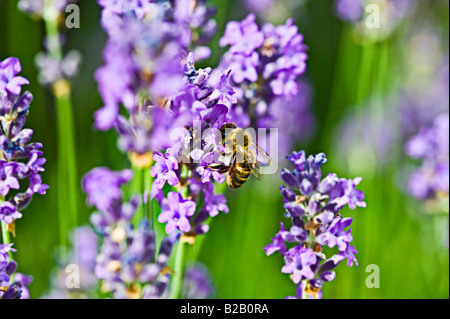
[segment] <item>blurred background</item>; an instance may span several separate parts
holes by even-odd
[[[364,177],[359,187],[366,195],[367,209],[345,210],[341,214],[354,217],[352,230],[359,266],[349,268],[343,264],[338,267],[335,281],[324,285],[323,298],[449,298],[448,199],[437,203],[417,200],[407,192],[408,177],[419,164],[404,153],[404,144],[424,126],[430,125],[435,115],[448,111],[449,2],[445,0],[408,1],[406,6],[390,6],[391,1],[377,1],[392,11],[381,20],[382,28],[369,30],[341,14],[335,1],[325,0],[232,1],[212,0],[218,11],[216,18],[220,30],[211,47],[214,55],[201,65],[217,66],[224,50],[217,45],[228,20],[242,20],[252,10],[260,22],[284,23],[289,16],[293,18],[308,45],[307,73],[304,79],[309,84],[308,97],[310,111],[314,118],[314,128],[305,136],[298,136],[295,150],[305,150],[307,154],[327,153],[328,163],[323,167],[324,174],[333,172],[344,178]],[[281,270],[283,262],[280,256],[266,256],[263,249],[279,229],[279,222],[285,220],[282,201],[278,188],[282,181],[276,176],[265,176],[263,182],[251,181],[239,191],[227,191],[230,213],[215,218],[197,256],[210,270],[219,298],[281,298],[295,294],[295,286]],[[12,56],[21,58],[22,73],[31,83],[25,88],[35,95],[26,126],[35,130],[33,140],[42,142],[47,160],[43,181],[50,185],[47,195],[33,198],[33,202],[24,212],[24,217],[16,222],[15,254],[20,272],[33,275],[34,281],[30,288],[32,298],[38,298],[49,289],[51,272],[55,266],[55,250],[58,245],[57,178],[56,158],[57,154],[55,109],[52,94],[38,83],[34,55],[43,50],[44,26],[42,21],[32,19],[18,10],[16,0],[0,0],[0,61]],[[81,193],[81,177],[95,166],[107,166],[115,170],[130,167],[127,158],[116,148],[116,133],[96,131],[93,127],[93,114],[102,104],[93,75],[96,69],[103,64],[102,53],[106,37],[100,26],[100,8],[95,1],[80,0],[81,29],[66,30],[65,50],[79,50],[83,57],[80,73],[73,82],[73,94],[78,172],[80,183],[80,223],[87,224],[92,210],[85,205],[85,197]],[[376,264],[380,270],[380,288],[366,288],[366,266]]]

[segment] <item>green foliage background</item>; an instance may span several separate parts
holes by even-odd
[[[324,166],[324,173],[335,172],[341,177],[352,178],[361,175],[364,179],[360,186],[366,195],[367,209],[344,210],[342,215],[355,217],[352,231],[358,254],[359,267],[338,266],[336,281],[324,285],[324,298],[449,298],[449,255],[438,237],[437,229],[441,223],[448,224],[448,215],[426,215],[424,204],[416,201],[401,190],[398,177],[405,159],[400,144],[387,165],[381,166],[376,163],[368,167],[359,156],[339,153],[335,140],[338,124],[343,117],[356,112],[352,107],[364,101],[375,93],[389,97],[401,83],[405,68],[402,58],[406,36],[411,28],[427,19],[435,22],[447,39],[449,31],[448,1],[420,1],[423,8],[388,38],[375,44],[361,45],[356,42],[351,26],[336,19],[331,0],[314,0],[292,13],[309,47],[309,55],[307,77],[314,88],[313,111],[317,121],[316,134],[308,144],[299,144],[296,150],[305,149],[307,153],[325,152],[330,162]],[[278,187],[282,180],[278,176],[266,177],[262,182],[249,182],[241,190],[227,193],[231,213],[215,218],[199,253],[199,260],[208,266],[213,276],[219,298],[282,298],[295,293],[295,287],[286,274],[281,274],[282,260],[278,255],[267,257],[262,249],[278,230],[280,221],[285,219]],[[47,160],[44,181],[51,186],[46,196],[36,196],[16,225],[17,236],[14,240],[19,271],[33,275],[34,281],[30,288],[32,298],[39,298],[49,287],[49,273],[55,267],[54,252],[58,244],[58,228],[56,158],[57,153],[55,111],[52,97],[48,90],[38,85],[34,57],[43,47],[44,28],[42,21],[33,20],[17,10],[17,0],[0,0],[0,61],[12,55],[20,58],[23,70],[21,74],[30,80],[31,84],[25,88],[33,93],[34,99],[26,125],[35,131],[33,140],[42,142]],[[102,62],[102,51],[106,38],[99,24],[100,10],[95,1],[80,0],[81,28],[67,31],[66,48],[80,50],[84,58],[80,74],[74,82],[73,97],[77,147],[78,178],[95,166],[106,166],[117,169],[129,167],[127,158],[117,150],[115,133],[96,131],[93,127],[93,114],[102,104],[93,75]],[[213,0],[218,9],[217,20],[221,34],[228,20],[245,18],[246,13],[242,1]],[[380,269],[380,289],[366,288],[366,266],[376,264]],[[207,64],[216,65],[223,49],[219,48],[217,36],[212,45],[213,56]],[[87,223],[91,209],[85,206],[83,194],[80,199],[80,221]],[[383,108],[394,108],[398,105],[386,103]],[[448,39],[441,45],[448,51]]]

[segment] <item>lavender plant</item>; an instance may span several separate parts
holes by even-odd
[[[449,193],[449,113],[443,113],[436,117],[431,127],[422,128],[419,133],[411,138],[405,145],[405,150],[408,155],[414,158],[421,160],[421,165],[410,177],[408,187],[409,192],[415,197],[419,199],[437,200],[447,198]]]
[[[31,283],[32,278],[18,273],[14,274],[17,264],[13,259],[12,253],[16,251],[13,247],[10,234],[15,235],[15,221],[23,217],[22,212],[28,205],[36,193],[45,194],[48,186],[42,182],[41,172],[45,170],[43,166],[46,160],[42,156],[42,143],[30,142],[33,133],[31,129],[24,128],[25,123],[33,97],[31,93],[27,91],[21,94],[23,85],[29,84],[28,80],[18,75],[21,71],[21,65],[19,59],[11,57],[0,62],[0,221],[2,233],[2,244],[0,244],[0,298],[7,299],[27,298],[29,294],[26,286]]]
[[[96,273],[103,282],[103,289],[111,291],[114,297],[143,298],[161,297],[167,290],[168,278],[174,272],[166,266],[173,246],[178,241],[174,281],[170,293],[173,298],[179,297],[183,272],[183,252],[186,241],[193,242],[191,238],[208,230],[208,226],[202,224],[210,214],[214,216],[220,211],[228,212],[225,198],[221,195],[215,195],[213,185],[208,176],[225,181],[222,175],[200,165],[190,163],[191,154],[181,154],[193,138],[194,120],[199,126],[199,130],[214,127],[219,128],[224,124],[227,108],[219,102],[230,98],[234,93],[227,85],[227,74],[223,74],[221,82],[214,86],[207,85],[211,69],[195,69],[194,58],[201,59],[208,55],[206,47],[201,46],[215,34],[215,22],[211,18],[215,10],[205,5],[205,1],[176,1],[116,3],[105,1],[98,1],[102,8],[102,24],[109,37],[104,53],[106,64],[97,71],[96,76],[105,106],[96,113],[96,127],[103,130],[114,128],[119,134],[119,148],[128,153],[134,169],[114,173],[105,168],[96,168],[85,176],[83,187],[88,196],[88,203],[95,205],[99,212],[92,216],[91,222],[102,237],[101,253],[97,259]],[[160,223],[166,223],[166,237],[157,250],[154,229],[157,217]],[[154,211],[151,216],[144,214],[153,199],[157,201],[162,211],[158,217]],[[120,187],[130,183],[129,202],[123,202]],[[203,209],[196,203],[198,196],[202,193],[205,203]],[[205,155],[201,151],[192,156],[200,162]],[[185,127],[180,136],[171,136],[174,130]],[[163,192],[166,182],[172,187],[171,191]],[[118,111],[123,104],[127,116]],[[132,249],[136,250],[135,255],[130,255]],[[151,217],[152,221],[146,221],[146,216]],[[180,161],[182,155],[189,158]]]
[[[285,216],[291,219],[293,225],[287,230],[282,222],[280,230],[272,240],[273,242],[265,247],[266,254],[270,255],[277,251],[282,255],[285,265],[282,269],[283,273],[290,274],[292,280],[297,286],[297,298],[321,298],[322,294],[321,290],[324,282],[331,282],[336,276],[335,269],[341,261],[347,260],[347,266],[358,265],[355,255],[358,251],[350,244],[353,240],[350,228],[353,218],[341,216],[341,210],[347,206],[351,209],[358,207],[366,207],[363,192],[355,188],[362,181],[360,177],[353,179],[338,178],[336,174],[330,173],[323,180],[321,166],[327,162],[325,154],[321,153],[307,158],[304,151],[294,153],[286,158],[296,166],[292,172],[287,169],[281,170],[281,177],[288,186],[282,185],[280,189],[284,202]],[[331,248],[337,247],[338,253],[334,254],[323,249],[327,246]]]
[[[267,128],[276,127],[280,130],[279,153],[284,154],[288,153],[292,146],[294,138],[306,140],[307,136],[311,134],[313,126],[313,118],[309,108],[311,89],[302,76],[306,72],[307,48],[303,41],[303,35],[299,33],[298,29],[291,18],[287,20],[286,24],[277,26],[267,23],[261,28],[255,23],[255,14],[249,14],[242,22],[233,21],[228,23],[224,34],[219,43],[222,47],[229,46],[228,51],[224,54],[219,69],[230,69],[231,86],[236,93],[235,100],[230,100],[225,103],[230,108],[230,116],[235,123],[242,127]],[[285,116],[287,109],[291,116]],[[295,118],[295,123],[291,122]]]
[[[142,218],[135,229],[133,229],[132,220],[136,212],[140,199],[139,195],[132,197],[129,202],[124,202],[120,187],[132,179],[132,173],[129,169],[118,172],[113,172],[106,168],[96,168],[86,175],[83,181],[83,189],[88,195],[87,201],[95,206],[98,211],[90,218],[96,231],[102,238],[100,252],[96,259],[95,272],[98,279],[102,280],[102,293],[111,293],[116,298],[159,298],[166,291],[170,271],[166,266],[173,247],[180,234],[175,234],[164,239],[158,250],[155,241],[155,234],[146,218]]]

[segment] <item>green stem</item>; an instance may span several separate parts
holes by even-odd
[[[150,170],[149,168],[143,171],[143,183],[144,191],[147,190],[148,194],[147,192],[146,198],[147,204],[145,204],[145,215],[152,223],[152,228],[154,231],[153,219],[151,215],[151,206],[152,204],[150,200],[150,194],[152,186],[153,180],[150,174]]]
[[[177,245],[175,264],[175,270],[174,268],[175,273],[172,278],[170,294],[171,299],[179,299],[181,291],[185,260],[186,247],[188,243],[181,241],[179,241]]]
[[[1,235],[2,243],[5,244],[10,244],[11,242],[10,234],[8,230],[8,224],[4,223],[6,222],[1,221],[0,223],[1,231]],[[10,252],[9,250],[8,255],[10,260],[14,259],[13,258],[11,250]],[[4,197],[0,195],[0,203],[4,202],[5,200],[5,198]],[[11,277],[11,282],[13,282],[13,274],[9,277]]]
[[[71,89],[70,84],[63,79],[54,84],[54,93],[58,126],[58,158],[57,162],[58,174],[58,205],[60,242],[62,250],[62,257],[64,258],[68,244],[68,232],[78,225],[78,184],[76,162],[75,143],[75,139],[73,119],[73,110],[71,98]],[[46,29],[49,53],[54,59],[61,60],[63,56],[58,27],[58,21],[59,13],[55,8],[52,0],[46,0],[43,16]]]
[[[6,229],[8,229],[8,225],[4,222],[2,221],[0,225],[1,227],[2,239],[2,243],[5,244],[10,244],[11,242],[9,231]],[[9,258],[13,259],[12,258],[12,253],[13,252],[9,251]]]
[[[1,230],[2,228],[1,234],[2,232],[2,240],[3,244],[9,244],[11,243],[10,234],[8,230],[8,225],[4,222],[2,221],[0,224]],[[10,260],[14,260],[13,259],[12,251],[9,251],[8,254]],[[14,273],[10,275],[10,282],[14,282]]]
[[[359,71],[359,77],[357,89],[356,102],[360,110],[362,108],[366,98],[370,91],[370,87],[372,83],[372,72],[374,53],[374,44],[364,44],[362,48],[362,53],[360,66]]]
[[[59,32],[58,27],[58,21],[59,13],[55,7],[52,0],[45,0],[45,5],[43,13],[43,19],[44,19],[47,38],[48,44],[48,48],[50,55],[54,58],[58,60],[62,60],[62,49],[61,45]]]
[[[148,173],[147,169],[138,167],[137,166],[133,166],[133,178],[131,188],[130,196],[135,196],[133,195],[139,194],[141,201],[145,190],[145,186],[144,182],[145,178],[145,174]],[[144,203],[141,202],[138,207],[135,213],[133,220],[133,225],[137,226],[144,216]]]

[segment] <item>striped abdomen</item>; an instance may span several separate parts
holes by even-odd
[[[228,186],[232,189],[236,189],[242,186],[249,178],[252,173],[252,171],[251,164],[245,163],[234,163],[234,164],[230,169],[229,174],[227,180]]]

